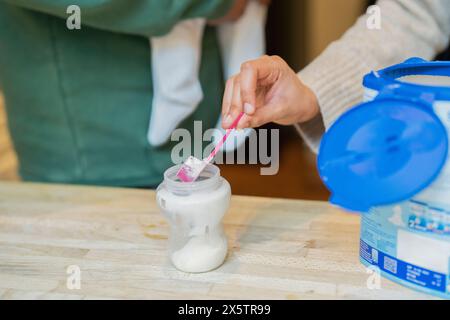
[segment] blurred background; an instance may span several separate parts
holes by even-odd
[[[364,12],[371,1],[363,0],[273,0],[270,9],[267,27],[267,44],[268,54],[277,54],[286,60],[294,70],[299,70],[312,60],[331,42],[339,38],[347,28],[351,26],[359,15]],[[261,176],[257,165],[221,165],[222,175],[232,184],[233,194],[277,197],[301,199],[326,200],[328,196],[328,192],[321,182],[318,176],[315,163],[315,155],[310,152],[293,127],[280,127],[280,161],[278,174],[273,176]],[[8,132],[2,96],[0,92],[0,180],[19,180],[17,173],[17,162]],[[269,128],[278,128],[270,124]]]
[[[329,43],[337,39],[348,29],[373,1],[357,0],[273,0],[270,8],[266,32],[267,36],[267,49],[269,55],[278,55],[285,59],[294,70],[299,71],[323,51]],[[222,175],[231,183],[234,194],[317,200],[327,200],[329,194],[319,178],[316,167],[316,157],[308,148],[302,140],[294,127],[280,127],[280,161],[278,174],[273,176],[260,176],[259,166],[243,165],[225,165],[221,166]],[[270,128],[278,127],[270,124]]]

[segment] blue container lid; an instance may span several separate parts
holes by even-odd
[[[372,72],[366,75],[363,80],[364,87],[378,91],[382,91],[385,87],[396,88],[398,94],[405,96],[416,97],[421,96],[425,90],[427,94],[433,96],[433,100],[439,100],[450,101],[450,87],[442,86],[434,86],[403,82],[397,79],[405,76],[418,75],[441,76],[445,76],[450,77],[450,61],[428,61],[415,57],[409,59],[402,63],[377,71]]]
[[[324,136],[321,143],[318,160],[318,167],[321,178],[332,194],[330,201],[348,210],[365,212],[374,206],[386,205],[409,199],[432,183],[440,173],[447,159],[448,141],[446,128],[435,114],[430,103],[419,99],[402,98],[395,95],[381,93],[375,101],[361,104],[346,112],[335,122]]]

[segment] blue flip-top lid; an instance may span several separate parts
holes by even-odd
[[[432,104],[434,93],[427,90],[412,90],[409,85],[405,87],[399,82],[382,87],[377,98],[373,101],[361,104],[344,113],[331,127],[323,137],[319,152],[318,167],[321,178],[332,194],[330,202],[352,211],[366,212],[373,206],[387,205],[409,199],[430,185],[440,173],[447,159],[448,147],[448,138],[446,129],[439,118],[435,115]]]
[[[374,71],[366,75],[363,80],[364,87],[380,91],[387,87],[396,88],[399,90],[396,94],[400,93],[404,96],[411,96],[416,97],[425,93],[433,97],[434,100],[439,100],[450,101],[450,87],[442,86],[432,86],[403,82],[396,79],[406,76],[417,75],[442,76],[450,77],[450,61],[427,61],[420,58],[414,57],[403,62],[378,71]]]

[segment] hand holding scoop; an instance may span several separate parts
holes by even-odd
[[[208,157],[202,160],[196,158],[192,156],[188,157],[183,164],[177,173],[177,177],[184,182],[194,182],[205,168],[212,160],[219,151],[221,147],[225,142],[230,134],[232,130],[236,128],[244,113],[245,112],[241,112],[230,127],[226,132],[221,141],[217,144],[215,148]]]

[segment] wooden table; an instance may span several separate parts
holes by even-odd
[[[369,275],[358,260],[359,216],[343,213],[323,202],[317,202],[234,196],[230,210],[224,219],[229,240],[229,255],[224,265],[215,271],[202,274],[189,274],[178,271],[170,265],[166,253],[167,248],[168,226],[158,211],[153,191],[128,189],[3,182],[0,186],[0,299],[74,299],[93,298],[158,299],[230,299],[361,299],[371,298],[404,299],[431,298],[412,291],[385,279],[381,279],[381,289],[369,290],[366,283]],[[73,280],[79,267],[81,289],[76,289],[77,282]]]

